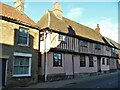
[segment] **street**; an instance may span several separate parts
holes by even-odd
[[[71,83],[64,86],[61,88],[120,88],[120,82],[119,84],[120,78],[120,72],[112,75],[109,75],[95,79],[91,80],[87,80],[83,82]]]
[[[120,71],[118,72],[116,72],[102,75],[94,76],[90,77],[82,78],[67,80],[56,81],[52,82],[40,83],[26,87],[9,88],[5,88],[2,90],[19,90],[17,89],[22,90],[60,90],[73,89],[80,90],[78,89],[83,89],[83,90],[85,89],[92,90],[90,89],[95,90],[97,89],[108,90],[106,89],[111,90],[109,89],[116,90],[120,90],[119,87],[120,89]]]

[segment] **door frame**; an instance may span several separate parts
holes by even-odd
[[[101,57],[97,56],[97,72],[101,72]]]
[[[6,59],[2,59],[2,61],[5,60],[6,61],[6,65],[4,66],[6,66],[5,73],[5,81],[4,85],[6,86],[7,78],[7,72],[8,64],[8,60]],[[3,67],[2,66],[2,68],[3,68]]]

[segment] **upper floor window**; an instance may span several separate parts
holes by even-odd
[[[96,44],[95,47],[95,49],[100,50],[101,48],[100,44]]]
[[[24,45],[28,46],[29,42],[29,34],[28,30],[24,28],[20,28],[19,33],[18,44],[23,45]]]
[[[88,45],[89,44],[85,41],[80,41],[80,45],[83,47],[87,47]]]
[[[86,66],[86,62],[85,57],[84,55],[80,55],[80,67],[85,67]]]
[[[93,57],[91,56],[89,56],[89,67],[94,67]]]
[[[118,49],[115,49],[115,54],[118,54]]]
[[[110,51],[110,47],[106,46],[106,51]]]
[[[66,42],[66,36],[64,35],[59,34],[59,39],[57,40],[61,41]]]
[[[112,48],[112,52],[115,52],[115,48]]]
[[[62,54],[60,53],[54,53],[53,56],[53,66],[62,66]]]

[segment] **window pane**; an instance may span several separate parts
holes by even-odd
[[[29,67],[24,67],[24,69],[23,73],[25,74],[29,74]]]
[[[105,64],[105,59],[103,57],[102,62],[102,64]]]
[[[60,33],[59,35],[59,39],[60,41],[63,40],[63,37]]]
[[[20,66],[21,59],[22,60],[24,59],[21,57],[14,57],[14,66]]]
[[[61,54],[57,53],[54,53],[53,56],[54,56],[53,59],[54,60],[53,63],[54,66],[61,66],[62,64],[62,60],[61,56],[62,58]]]
[[[20,66],[24,66],[24,59],[23,57],[20,61]]]
[[[14,74],[23,74],[23,67],[14,67]]]
[[[93,63],[94,65],[93,61],[93,57],[91,55],[89,58],[89,67],[94,67],[94,66]]]
[[[18,58],[14,58],[14,66],[19,66],[20,64],[19,59]]]
[[[23,37],[22,42],[22,44],[27,44],[27,38]]]
[[[19,40],[19,44],[27,44],[27,37],[21,37],[20,35]]]
[[[80,55],[80,67],[85,67],[86,65],[85,56],[84,55]]]
[[[24,61],[24,66],[29,66],[29,58],[26,58],[25,56]]]
[[[21,28],[19,32],[19,35],[22,36],[27,37],[28,31],[29,30],[26,30],[22,28]]]
[[[61,59],[61,54],[58,54],[58,58]]]
[[[14,74],[19,74],[19,67],[14,67]]]
[[[19,67],[18,75],[19,74],[23,74],[23,70],[24,68],[23,67]]]
[[[19,36],[19,40],[18,43],[21,44],[22,44],[22,40],[23,41],[21,36]]]

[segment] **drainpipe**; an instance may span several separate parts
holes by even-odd
[[[46,44],[47,32],[45,30],[44,35],[44,70],[45,78],[44,79],[46,83],[47,79],[47,71],[48,73],[47,66],[48,68],[47,63],[47,51]]]
[[[74,78],[74,55],[72,55],[72,62],[73,74],[73,80]]]

